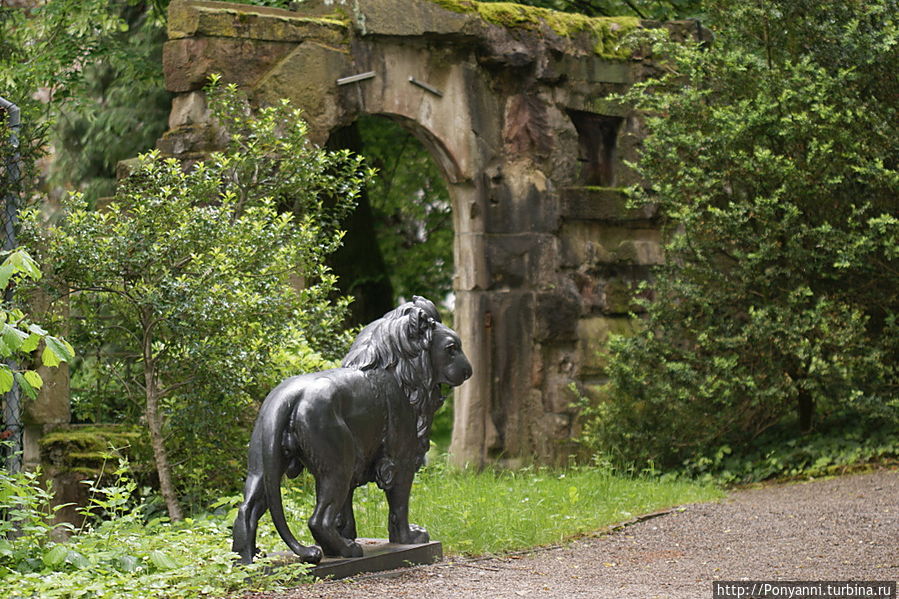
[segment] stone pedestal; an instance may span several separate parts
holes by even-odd
[[[364,555],[360,558],[326,558],[309,572],[318,579],[341,579],[364,573],[373,573],[416,565],[431,564],[442,559],[442,543],[435,541],[422,544],[411,545],[395,544],[383,539],[362,539],[356,541],[362,546]],[[300,562],[292,552],[279,552],[275,554],[279,567]]]

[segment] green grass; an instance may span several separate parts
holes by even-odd
[[[443,542],[445,553],[472,555],[505,552],[553,544],[661,509],[685,503],[714,500],[725,494],[715,486],[655,478],[618,475],[605,470],[589,468],[559,470],[527,469],[516,471],[458,471],[439,465],[424,469],[419,475],[413,488],[410,512],[412,521],[428,529],[432,538]],[[355,507],[359,537],[385,538],[387,508],[383,493],[372,484],[356,490]],[[302,480],[285,492],[285,505],[292,530],[306,543],[312,543],[305,524],[312,507],[311,480]],[[283,545],[266,516],[261,527],[260,546],[272,549]]]

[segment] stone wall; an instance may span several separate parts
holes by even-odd
[[[313,141],[324,144],[330,133],[366,114],[387,115],[412,131],[432,154],[446,178],[454,211],[456,323],[476,372],[456,393],[452,451],[457,461],[478,464],[495,460],[552,462],[566,459],[577,424],[569,387],[572,381],[588,391],[604,378],[603,347],[610,333],[630,332],[633,289],[663,257],[653,209],[627,210],[621,188],[637,181],[622,161],[635,158],[642,135],[639,116],[606,100],[654,68],[650,59],[628,52],[619,44],[627,30],[652,24],[629,19],[595,19],[506,4],[496,5],[457,0],[322,0],[304,2],[294,11],[190,0],[174,0],[170,6],[169,36],[164,55],[167,88],[176,93],[169,130],[159,142],[160,150],[187,160],[197,159],[216,145],[216,135],[207,120],[202,87],[212,71],[245,89],[255,104],[286,98],[304,109]],[[695,23],[666,24],[687,35]],[[354,83],[343,80],[356,74],[369,74]]]

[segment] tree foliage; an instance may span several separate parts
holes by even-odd
[[[81,68],[79,91],[72,101],[61,104],[53,133],[54,156],[50,167],[53,188],[80,189],[91,201],[114,194],[116,164],[151,149],[166,128],[170,106],[170,94],[165,90],[162,69],[162,49],[166,36],[164,18],[165,6],[119,0],[107,3],[109,13],[120,18],[119,30],[110,32],[102,39],[102,53]]]
[[[5,361],[0,363],[0,395],[9,392],[15,383],[29,398],[34,399],[43,384],[42,378],[35,368],[40,365],[55,367],[74,358],[74,349],[65,339],[51,335],[42,326],[32,321],[21,308],[22,301],[17,301],[13,292],[18,283],[28,279],[38,281],[43,276],[38,266],[25,249],[18,250],[3,252],[4,259],[0,266],[0,290],[3,294],[3,300],[0,304],[0,357]]]
[[[657,202],[670,220],[666,265],[657,270],[644,333],[613,343],[611,365],[612,399],[595,408],[587,428],[596,446],[624,451],[626,458],[676,463],[695,452],[727,443],[741,446],[794,413],[800,431],[810,430],[829,415],[846,410],[895,420],[899,348],[899,123],[896,100],[899,95],[899,32],[896,0],[817,2],[809,0],[719,0],[706,4],[716,36],[713,45],[676,45],[657,39],[665,75],[635,87],[627,98],[644,111],[648,135],[637,167],[648,187],[637,192],[638,200]]]
[[[38,161],[47,151],[51,128],[62,107],[75,104],[84,96],[84,72],[94,62],[119,52],[120,47],[113,41],[122,39],[121,34],[128,28],[119,11],[111,9],[110,3],[104,0],[55,0],[45,3],[36,3],[30,8],[0,5],[0,95],[19,106],[23,123],[18,136],[23,168],[22,175],[15,184],[5,178],[0,178],[0,197],[15,195],[21,207],[33,199],[40,185],[40,171]],[[0,154],[12,153],[4,134],[0,143]]]
[[[339,330],[346,301],[331,302],[334,280],[323,260],[341,242],[340,220],[351,209],[364,177],[359,161],[345,152],[325,152],[309,144],[300,114],[284,103],[249,114],[233,87],[209,89],[211,110],[228,132],[227,148],[185,171],[178,162],[153,153],[143,156],[132,174],[123,181],[109,205],[93,211],[80,193],[66,201],[64,219],[49,231],[46,242],[55,277],[72,291],[71,302],[81,340],[89,340],[104,375],[114,377],[121,393],[143,404],[164,497],[173,518],[179,517],[175,486],[170,476],[168,450],[173,449],[183,481],[203,479],[207,468],[244,451],[243,429],[251,407],[279,376],[273,363],[291,345],[304,352],[334,359],[346,345],[346,336]],[[278,206],[291,205],[292,213],[279,212]]]

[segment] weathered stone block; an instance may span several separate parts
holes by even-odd
[[[345,6],[353,16],[354,24],[362,35],[434,36],[449,35],[456,37],[464,34],[473,35],[484,29],[483,22],[475,15],[461,13],[447,10],[428,0],[413,0],[405,3],[401,11],[397,9],[396,0],[355,0],[351,3],[345,0],[337,0],[336,6]]]
[[[582,304],[582,313],[586,314],[599,312],[611,315],[625,315],[631,313],[641,313],[646,310],[635,302],[639,297],[646,298],[651,297],[650,289],[639,293],[638,288],[641,282],[647,280],[650,275],[648,267],[638,266],[613,266],[596,270],[581,268],[571,274],[571,279],[577,288]]]
[[[254,94],[256,100],[263,104],[273,104],[285,98],[291,101],[292,105],[303,110],[305,119],[310,123],[310,137],[314,142],[323,144],[330,132],[338,123],[340,110],[336,78],[351,74],[352,64],[347,51],[313,42],[307,42],[298,46],[274,67],[259,81]]]
[[[624,239],[613,249],[612,254],[614,261],[618,263],[642,265],[659,265],[664,263],[664,253],[658,240],[651,239]]]
[[[574,340],[579,337],[577,330],[580,313],[580,303],[576,295],[561,291],[553,293],[542,293],[537,295],[536,312],[536,329],[535,336],[538,341],[557,341]]]
[[[501,179],[491,180],[487,188],[486,229],[490,233],[553,232],[558,228],[559,216],[559,203],[554,194],[549,193],[548,178],[530,162],[515,162],[506,164],[503,170]]]
[[[607,281],[603,286],[603,293],[602,310],[608,314],[625,314],[640,309],[634,302],[635,290],[636,286],[633,282],[620,278],[615,278]]]
[[[595,56],[576,56],[569,53],[554,57],[554,64],[548,64],[546,68],[547,72],[553,71],[567,74],[569,80],[582,81],[588,84],[606,83],[619,84],[628,84],[634,82],[634,74],[635,64],[628,61],[611,61]]]
[[[600,265],[650,265],[661,264],[663,260],[663,252],[661,244],[661,232],[657,229],[637,228],[609,225],[600,222],[578,221],[566,223],[561,229],[563,265],[575,268],[594,268]]]
[[[210,120],[210,112],[207,106],[205,94],[199,91],[195,91],[189,93],[176,95],[172,100],[172,107],[169,119],[169,130],[176,129],[180,127],[205,123]]]
[[[532,65],[537,59],[540,54],[537,44],[528,39],[518,39],[511,36],[506,31],[495,28],[488,28],[483,37],[482,42],[478,47],[477,59],[479,64],[489,68],[498,69],[520,69]]]
[[[608,342],[611,335],[632,335],[639,329],[639,322],[625,317],[593,317],[580,320],[577,325],[578,349],[580,360],[580,376],[605,376],[608,363]]]
[[[50,368],[43,366],[38,367],[37,372],[45,382],[34,400],[22,396],[23,412],[23,421],[28,424],[61,424],[68,423],[70,419],[69,380],[69,371],[67,363],[62,363],[58,367]]]
[[[39,447],[40,463],[43,469],[44,479],[52,481],[54,496],[50,506],[58,508],[54,511],[54,523],[69,522],[77,528],[85,518],[79,509],[89,505],[90,488],[86,481],[100,481],[105,465],[109,476],[107,461],[125,455],[130,456],[132,467],[139,470],[145,469],[151,462],[151,454],[146,434],[138,427],[110,425],[68,425],[55,427],[51,430],[39,431],[30,426],[28,431]]]
[[[220,136],[220,132],[209,123],[182,127],[168,131],[157,142],[157,147],[164,155],[179,156],[209,152],[221,148],[224,141]]]
[[[504,289],[524,287],[531,281],[546,280],[551,276],[554,269],[556,242],[554,236],[547,234],[522,234],[518,235],[487,235],[485,248],[487,267],[491,289]]]
[[[256,40],[274,40],[288,42],[297,42],[313,39],[338,43],[346,38],[348,19],[335,13],[330,16],[306,16],[293,11],[275,8],[223,2],[191,0],[176,0],[170,4],[167,24],[169,39],[177,39],[195,36],[249,38]]]
[[[562,217],[571,220],[598,220],[608,222],[646,221],[655,218],[658,213],[658,207],[654,205],[646,205],[639,208],[627,208],[628,200],[623,188],[591,187],[570,187],[564,189],[562,193]]]
[[[200,89],[208,82],[209,74],[220,73],[224,81],[242,86],[253,86],[276,63],[296,47],[296,43],[243,39],[206,37],[178,39],[166,42],[163,49],[163,66],[166,88],[170,92],[186,92]]]
[[[593,101],[590,110],[598,114],[614,116],[625,118],[629,117],[633,113],[633,109],[629,106],[607,98],[600,98]]]

